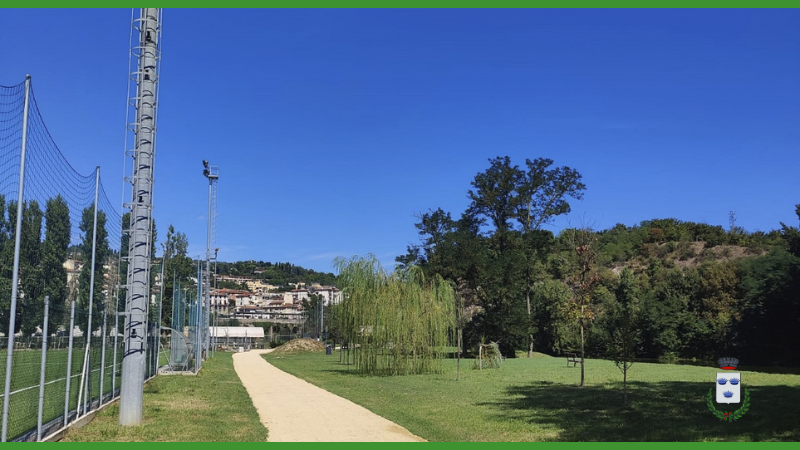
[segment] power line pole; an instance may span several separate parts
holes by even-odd
[[[125,205],[131,211],[130,218],[129,264],[127,273],[122,378],[120,400],[119,423],[124,426],[134,426],[142,423],[143,393],[146,366],[147,316],[150,288],[150,276],[152,229],[152,203],[158,78],[159,74],[161,21],[162,10],[158,8],[140,8],[139,17],[133,20],[132,27],[139,33],[138,45],[132,45],[130,57],[138,60],[137,69],[130,75],[136,86],[136,93],[128,100],[135,109],[135,122],[128,126],[134,134],[134,148],[130,154],[134,159],[132,177],[125,179],[133,184],[131,204]]]

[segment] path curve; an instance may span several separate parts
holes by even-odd
[[[234,368],[255,405],[261,421],[268,429],[268,441],[273,442],[425,442],[422,438],[414,435],[404,428],[354,403],[280,370],[267,362],[261,355],[272,350],[254,350],[233,355]]]

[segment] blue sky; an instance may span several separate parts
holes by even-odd
[[[552,224],[551,230],[588,223],[599,229],[664,217],[728,226],[728,211],[736,210],[737,224],[749,230],[772,230],[782,222],[797,226],[794,207],[800,200],[800,31],[799,10],[554,10],[548,9],[464,10],[166,9],[164,13],[154,212],[161,243],[169,223],[189,237],[191,257],[205,254],[207,190],[201,162],[204,158],[220,166],[217,236],[220,260],[287,261],[320,271],[332,271],[332,257],[374,254],[388,267],[417,238],[414,215],[439,206],[457,216],[469,205],[466,194],[475,175],[488,167],[488,158],[507,155],[519,166],[528,158],[546,157],[582,172],[587,188],[584,200],[573,203],[572,213]],[[99,164],[110,200],[121,200],[130,18],[130,9],[5,10],[0,16],[0,85],[16,85],[29,73],[44,120],[64,155],[79,172],[88,174]]]

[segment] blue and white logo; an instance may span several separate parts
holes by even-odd
[[[738,359],[726,357],[719,359],[720,369],[724,371],[716,374],[715,386],[716,392],[716,402],[719,404],[742,404],[734,412],[722,411],[716,408],[713,403],[714,394],[713,396],[714,389],[709,389],[706,398],[706,403],[709,410],[718,418],[723,421],[730,423],[740,418],[748,411],[750,403],[750,398],[748,390],[742,387],[741,372],[731,372],[737,369]],[[745,393],[741,397],[741,391]]]
[[[741,373],[737,372],[718,372],[716,375],[716,403],[740,403],[741,399]],[[735,369],[739,362],[734,358],[720,358],[720,369],[727,370]]]
[[[724,373],[717,373],[716,394],[716,403],[740,403],[741,398],[740,394],[741,386],[741,373],[722,372]]]

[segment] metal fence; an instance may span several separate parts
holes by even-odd
[[[201,296],[199,290],[192,300],[191,293],[181,289],[180,283],[176,283],[173,290],[172,309],[172,320],[170,328],[161,328],[166,332],[168,341],[164,352],[166,364],[166,371],[176,373],[197,373],[202,366],[201,352],[203,347],[203,335],[199,331],[203,329],[201,321],[203,317]]]
[[[118,395],[121,379],[123,317],[118,314],[124,307],[125,270],[122,263],[128,250],[123,237],[121,208],[112,206],[103,188],[99,166],[84,176],[75,170],[64,157],[48,132],[37,106],[29,79],[16,86],[0,86],[0,365],[0,397],[3,401],[1,442],[40,440],[113,399]],[[151,305],[149,319],[146,380],[157,374],[158,358],[157,305]]]

